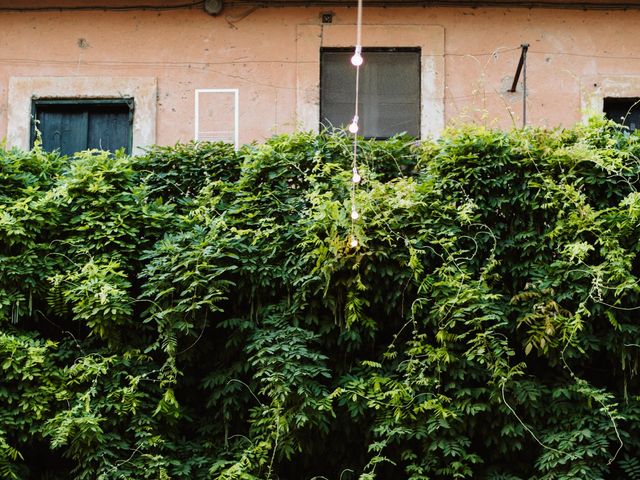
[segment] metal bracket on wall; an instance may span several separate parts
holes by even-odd
[[[515,73],[513,82],[511,88],[508,92],[516,92],[517,84],[522,71],[523,77],[523,129],[526,125],[526,117],[527,113],[526,108],[527,84],[527,78],[526,74],[527,70],[527,66],[526,61],[529,44],[521,44],[521,53],[518,65]]]

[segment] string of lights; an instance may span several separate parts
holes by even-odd
[[[351,189],[351,223],[349,244],[351,248],[357,248],[359,244],[355,231],[356,222],[360,217],[357,206],[356,199],[356,187],[361,182],[362,178],[359,172],[358,163],[358,142],[359,120],[359,98],[360,76],[360,68],[363,64],[362,49],[362,20],[363,0],[358,0],[356,34],[356,42],[353,56],[351,58],[351,63],[356,69],[355,101],[354,114],[352,121],[348,128],[349,132],[353,134],[353,155],[352,166]]]
[[[84,60],[80,63],[87,65],[115,67],[121,66],[124,67],[136,66],[147,67],[175,67],[182,68],[205,67],[219,65],[240,65],[263,64],[286,64],[298,65],[316,63],[312,61],[306,61],[275,59],[243,59],[241,60],[215,61],[199,61],[195,60],[185,61],[158,61],[138,60],[134,61],[114,60]],[[41,58],[0,58],[0,64],[45,64],[60,65],[71,64],[76,65],[78,61],[72,60],[60,60]],[[520,46],[511,48],[495,50],[491,52],[479,53],[457,53],[453,52],[441,54],[422,54],[421,56],[425,58],[438,57],[471,57],[494,56],[511,51],[520,50]],[[547,52],[551,54],[571,55],[558,52]],[[631,58],[640,59],[640,57],[611,57],[614,58]],[[533,51],[533,53],[547,53],[541,52]],[[601,56],[605,59],[610,57]]]

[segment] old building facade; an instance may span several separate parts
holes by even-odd
[[[338,123],[351,95],[352,81],[344,50],[354,46],[356,12],[352,2],[186,2],[182,0],[133,0],[103,1],[41,0],[20,3],[0,1],[0,132],[9,146],[28,148],[34,137],[34,125],[40,125],[44,139],[50,145],[124,147],[136,152],[150,143],[168,144],[196,139],[219,139],[243,143],[298,129],[318,129],[324,123]],[[574,125],[590,111],[624,112],[640,95],[640,54],[636,47],[640,4],[585,3],[573,4],[551,0],[547,3],[499,2],[365,2],[363,38],[365,65],[363,76],[363,107],[369,116],[368,136],[385,136],[402,130],[423,138],[436,135],[448,124],[472,121],[502,128],[522,125],[524,112],[522,74],[514,91],[510,92],[523,45],[528,43],[526,121],[529,125],[552,127]]]

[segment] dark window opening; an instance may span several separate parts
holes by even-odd
[[[604,100],[604,113],[607,118],[626,126],[632,131],[634,131],[638,128],[640,128],[640,97],[627,97],[623,98],[607,97]]]
[[[42,99],[34,100],[32,109],[34,121],[31,142],[32,146],[36,137],[36,129],[41,133],[43,150],[48,151],[58,150],[62,155],[71,155],[82,150],[93,149],[112,151],[123,149],[130,154],[132,141],[133,99],[124,98],[120,99]]]
[[[384,139],[400,133],[405,133],[414,137],[420,137],[420,48],[365,48],[362,54],[364,62],[360,70],[359,113],[359,133],[366,138]],[[352,122],[354,112],[356,69],[349,63],[354,49],[334,48],[321,50],[320,113],[321,126],[344,128]]]

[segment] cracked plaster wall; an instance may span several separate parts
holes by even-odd
[[[348,45],[354,36],[355,9],[335,8],[332,24],[321,24],[319,8],[271,8],[248,13],[245,9],[226,9],[221,16],[211,17],[198,9],[177,11],[0,13],[0,137],[7,137],[10,143],[24,146],[16,136],[15,111],[25,107],[16,104],[13,90],[21,77],[57,79],[59,85],[118,83],[122,79],[146,79],[155,85],[155,112],[149,111],[143,122],[154,125],[153,132],[140,136],[139,146],[147,142],[166,144],[191,140],[194,135],[194,90],[202,88],[238,88],[240,93],[240,143],[259,140],[276,133],[316,127],[318,118],[319,46]],[[423,47],[422,134],[436,134],[447,123],[475,121],[498,127],[520,126],[522,106],[521,86],[516,93],[507,93],[519,58],[519,44],[531,44],[528,62],[528,123],[543,126],[568,126],[582,119],[585,106],[598,108],[602,96],[620,91],[627,96],[640,96],[640,55],[636,55],[636,26],[640,18],[640,11],[614,12],[533,9],[365,8],[363,38],[364,45]]]

